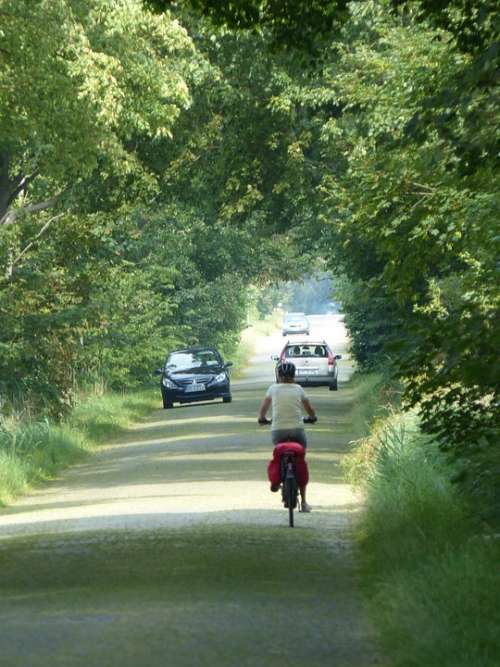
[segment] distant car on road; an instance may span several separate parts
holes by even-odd
[[[282,330],[282,335],[285,336],[291,334],[303,334],[310,335],[310,323],[305,313],[298,313],[286,313],[283,319]]]
[[[161,376],[161,390],[164,408],[172,408],[174,402],[183,403],[211,400],[221,397],[224,403],[231,402],[230,380],[228,368],[232,366],[232,362],[224,362],[221,355],[216,349],[209,347],[192,347],[171,352],[167,357],[164,367],[155,372]]]
[[[331,349],[325,341],[317,342],[304,341],[300,342],[292,341],[288,341],[281,353],[279,357],[273,358],[277,361],[288,361],[293,363],[296,368],[295,382],[301,385],[312,386],[328,386],[330,390],[338,390],[338,369],[337,360],[341,359],[341,355],[334,355]]]

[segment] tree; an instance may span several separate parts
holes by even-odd
[[[291,47],[318,56],[322,39],[329,39],[333,33],[347,16],[348,0],[294,0],[294,2],[284,2],[280,0],[201,0],[187,0],[183,3],[176,0],[146,0],[147,4],[160,11],[179,6],[186,6],[212,20],[215,24],[227,26],[231,30],[245,30],[252,29],[256,31],[267,30],[272,36],[271,46]]]
[[[153,142],[170,135],[177,118],[190,101],[186,80],[194,45],[181,25],[169,16],[157,16],[145,11],[139,0],[107,2],[3,0],[1,8],[0,133],[0,257],[2,273],[0,280],[0,361],[2,394],[33,402],[36,410],[45,405],[55,415],[71,403],[76,371],[86,353],[89,338],[98,340],[110,321],[122,329],[129,314],[124,312],[121,324],[105,315],[110,303],[119,304],[133,283],[154,306],[154,296],[144,295],[144,280],[139,275],[117,278],[126,261],[123,232],[132,207],[157,192],[154,174],[140,161],[136,149],[141,140]],[[111,302],[104,308],[99,306],[98,292],[106,292]]]
[[[419,407],[426,429],[438,435],[457,456],[477,456],[479,451],[493,451],[498,430],[495,335],[498,322],[500,295],[495,275],[498,232],[497,125],[494,121],[499,89],[492,81],[489,59],[479,78],[477,56],[463,52],[448,32],[413,19],[411,14],[389,16],[381,3],[369,2],[355,10],[341,42],[334,45],[331,65],[324,73],[343,109],[341,116],[326,119],[323,126],[324,156],[341,156],[335,173],[325,173],[322,189],[324,193],[325,218],[332,222],[336,260],[365,297],[365,321],[359,329],[360,303],[347,307],[347,322],[351,321],[355,347],[365,363],[381,352],[378,345],[371,351],[362,343],[371,327],[379,338],[377,324],[390,312],[388,337],[381,347],[406,385],[406,401]]]
[[[98,0],[51,0],[4,0],[2,4],[0,92],[0,225],[15,222],[20,211],[34,213],[64,200],[66,208],[71,199],[73,185],[98,170],[102,179],[137,177],[148,191],[155,188],[151,178],[137,159],[134,148],[137,137],[144,135],[152,138],[170,135],[181,110],[189,104],[189,95],[184,76],[192,44],[185,30],[167,15],[156,16],[143,10],[140,0],[105,2]]]

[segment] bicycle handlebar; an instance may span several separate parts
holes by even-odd
[[[306,424],[313,424],[317,422],[318,420],[319,419],[315,416],[313,417],[309,416],[303,418],[303,423]]]

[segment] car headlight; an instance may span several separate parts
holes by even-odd
[[[176,386],[174,382],[168,378],[166,377],[165,376],[162,380],[162,383],[165,388],[167,388],[171,389],[176,388]]]
[[[222,372],[224,373],[220,373],[214,377],[213,382],[216,383],[221,383],[225,382],[227,378],[226,373]]]

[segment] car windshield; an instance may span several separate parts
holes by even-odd
[[[295,345],[286,347],[285,355],[287,358],[294,357],[315,357],[324,358],[328,356],[328,351],[325,345]]]
[[[171,371],[191,370],[192,369],[212,367],[217,367],[221,365],[221,360],[218,354],[213,350],[197,350],[193,351],[186,351],[173,353],[167,358],[166,368]]]

